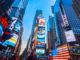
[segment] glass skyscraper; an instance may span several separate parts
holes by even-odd
[[[73,5],[72,6],[74,10],[77,15],[77,16],[79,19],[80,22],[80,0],[73,0]]]

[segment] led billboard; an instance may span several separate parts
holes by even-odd
[[[16,17],[12,17],[12,22],[9,26],[9,29],[12,30],[13,30],[14,26],[17,21],[17,18]]]
[[[45,27],[38,27],[38,30],[45,30]]]
[[[45,54],[45,50],[43,49],[36,49],[36,54]]]
[[[3,34],[3,28],[0,22],[0,38]]]
[[[1,17],[0,15],[0,21],[4,29],[6,29],[8,25],[7,18],[5,17]]]
[[[45,41],[45,39],[37,39],[37,41]]]
[[[43,41],[39,42],[41,41],[37,41],[37,45],[45,45],[45,42]]]
[[[45,48],[45,45],[36,45],[37,48]]]
[[[37,35],[38,38],[45,38],[45,35]]]
[[[40,18],[39,21],[38,27],[39,26],[44,27],[45,26],[45,22],[44,18]]]
[[[12,36],[10,39],[5,41],[4,44],[9,45],[15,47],[18,37],[18,35],[17,34],[13,34],[13,38]]]
[[[65,34],[67,42],[77,41],[76,40],[76,39],[72,30],[68,30],[70,31],[66,31]]]
[[[19,32],[21,27],[21,24],[18,20],[14,26],[13,30],[17,32]]]

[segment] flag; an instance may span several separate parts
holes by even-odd
[[[65,45],[60,47],[57,49],[57,55],[52,57],[54,58],[52,59],[56,60],[60,60],[61,58],[61,60],[65,59],[69,59],[70,57],[68,49],[68,47],[69,46]]]

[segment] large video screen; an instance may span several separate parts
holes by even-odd
[[[67,42],[77,41],[76,40],[76,39],[72,30],[68,30],[70,31],[66,31],[65,34]]]
[[[36,54],[45,54],[45,49],[36,49]]]

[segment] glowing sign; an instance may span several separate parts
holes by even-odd
[[[70,31],[66,31],[65,34],[67,41],[68,42],[76,41],[76,39],[72,30],[68,30]]]
[[[43,49],[36,49],[36,54],[45,54],[45,50]]]
[[[8,25],[7,18],[5,17],[1,17],[0,15],[0,21],[3,26],[4,29],[6,29]]]

